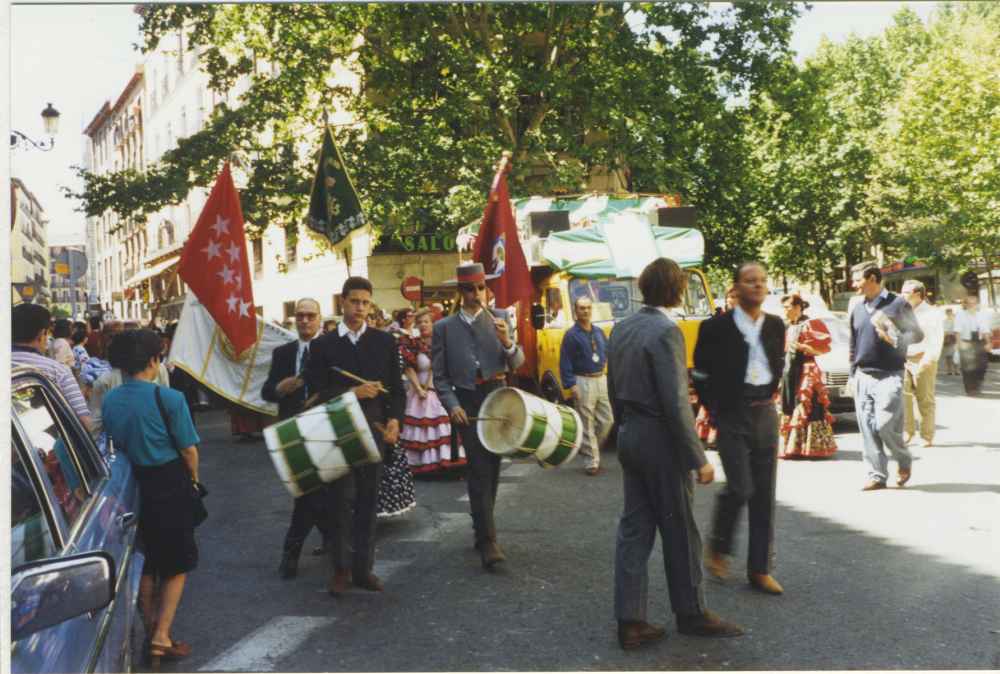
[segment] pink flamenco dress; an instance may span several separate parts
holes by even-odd
[[[813,348],[820,354],[829,352],[831,345],[831,336],[825,324],[819,319],[809,319],[803,315],[799,322],[788,326],[786,333],[786,360],[784,374],[782,379],[780,437],[780,458],[785,459],[831,457],[837,450],[832,425],[834,420],[829,411],[830,401],[822,380],[823,374],[813,355],[808,355],[794,348],[796,344],[804,344]]]
[[[413,368],[421,385],[426,391],[426,396],[422,398],[408,380],[405,412],[399,444],[405,452],[410,469],[414,475],[440,472],[466,466],[467,458],[459,440],[454,443],[450,418],[432,386],[426,387],[431,380],[430,344],[419,338],[402,338],[399,343],[404,368]]]

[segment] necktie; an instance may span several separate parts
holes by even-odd
[[[304,346],[301,354],[299,360],[297,372],[297,376],[302,376],[305,371],[309,356],[309,345],[307,342]],[[303,386],[303,392],[308,397],[307,386]]]

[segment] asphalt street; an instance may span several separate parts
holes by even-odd
[[[667,640],[627,654],[616,645],[612,589],[614,537],[622,500],[621,472],[614,453],[606,454],[601,475],[586,477],[582,462],[549,471],[527,461],[504,464],[497,510],[499,537],[509,560],[498,573],[483,572],[474,549],[464,482],[456,479],[417,481],[418,508],[399,520],[380,523],[376,570],[387,583],[384,594],[354,589],[340,600],[326,594],[328,561],[304,553],[297,580],[284,581],[276,573],[291,507],[262,442],[234,442],[224,412],[200,414],[202,476],[209,489],[210,518],[198,532],[201,567],[190,576],[173,635],[192,644],[195,653],[185,661],[163,666],[166,671],[375,671],[835,669],[1000,669],[1000,367],[993,363],[984,397],[964,397],[959,377],[939,377],[937,444],[930,448],[914,447],[913,479],[905,488],[863,493],[860,435],[850,417],[837,423],[839,453],[830,460],[779,462],[775,576],[787,590],[780,598],[755,593],[744,582],[745,524],[741,524],[731,580],[705,584],[709,607],[747,627],[742,638],[713,640],[678,635],[672,622],[659,543],[650,561],[650,621],[668,624]],[[717,483],[696,490],[696,517],[705,536],[714,495],[725,478],[719,470]],[[307,548],[320,540],[314,531]]]

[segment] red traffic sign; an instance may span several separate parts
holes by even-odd
[[[409,276],[404,279],[400,288],[402,296],[409,301],[417,302],[421,301],[422,297],[423,282],[421,278],[413,276]]]

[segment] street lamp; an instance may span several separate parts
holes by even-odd
[[[54,137],[58,131],[60,113],[49,102],[46,107],[41,113],[44,131],[49,138],[48,143],[44,141],[36,142],[20,131],[12,129],[10,135],[10,149],[13,150],[19,147],[29,150],[29,145],[41,151],[49,151],[53,149],[54,145]]]

